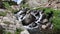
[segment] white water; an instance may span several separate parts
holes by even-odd
[[[39,24],[38,21],[39,23],[41,19],[43,14],[40,12],[39,11],[40,16],[38,20],[35,22]]]
[[[30,13],[38,20],[34,22],[38,25],[34,27],[28,27],[34,25],[32,23],[26,26],[23,26],[27,29],[31,29],[38,28],[39,24],[38,21],[39,23],[41,19],[43,14],[42,15],[42,11],[39,11],[39,17],[34,15],[36,14],[32,12]],[[17,14],[18,16],[18,20],[21,21],[26,18],[27,13],[24,17],[23,16],[24,15],[19,15],[23,12],[25,12],[21,10],[21,12],[20,10]],[[24,18],[22,19],[21,20],[22,17]]]

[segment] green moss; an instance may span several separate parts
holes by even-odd
[[[6,16],[7,13],[5,12],[0,11],[0,16]]]

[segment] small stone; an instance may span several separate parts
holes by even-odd
[[[48,22],[48,20],[46,19],[44,19],[43,22],[44,23]]]
[[[42,25],[42,29],[46,29],[47,26],[46,25]]]

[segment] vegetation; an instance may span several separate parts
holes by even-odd
[[[7,13],[5,12],[0,11],[0,16],[6,16]]]
[[[56,10],[48,8],[45,8],[45,12],[47,13],[48,12],[53,11],[54,15],[53,14],[53,19],[52,19],[54,26],[54,28],[59,29],[60,29],[59,25],[60,27],[60,10]]]
[[[6,32],[6,34],[11,34],[11,32]]]
[[[20,29],[17,28],[15,34],[20,34],[22,30],[23,31],[24,30]]]
[[[10,5],[9,6],[8,2],[3,2],[4,6],[4,7],[8,9]]]
[[[4,31],[4,33],[2,34],[12,34],[12,33],[8,31]]]
[[[14,14],[18,11],[13,9],[10,7],[10,6],[15,3],[11,2],[13,3],[9,2],[11,3],[5,2],[3,2],[4,6],[7,10],[12,11],[10,12]]]

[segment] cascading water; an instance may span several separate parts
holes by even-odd
[[[29,19],[34,18],[35,16],[36,19],[34,21],[27,25],[22,25],[27,29],[33,29],[38,28],[39,24],[38,21],[39,23],[41,19],[43,14],[42,11],[33,11],[35,10],[32,11],[28,14],[26,14],[27,11],[20,10],[16,15],[19,15],[17,17],[19,21],[21,21],[23,23],[22,21],[26,19],[27,17],[28,20],[27,21],[28,23],[29,17],[31,18]],[[33,17],[31,17],[32,14]],[[24,10],[26,10],[25,8]],[[39,13],[39,14],[38,15],[38,13]],[[30,16],[29,15],[30,13]],[[36,17],[36,15],[37,15],[37,16]],[[32,20],[33,20],[34,19],[32,19]]]
[[[26,8],[24,9],[19,11],[16,15],[17,19],[22,22],[22,24],[30,33],[31,34],[41,34],[40,28],[43,28],[41,26],[44,24],[45,25],[48,23],[50,23],[50,24],[48,24],[49,25],[45,27],[51,27],[51,25],[51,22],[45,20],[49,20],[51,16],[49,16],[53,14],[53,12],[49,13],[48,12],[48,16],[45,15],[44,10],[43,11],[41,10],[30,10],[30,12],[28,8]],[[43,23],[43,22],[44,22],[45,23]]]

